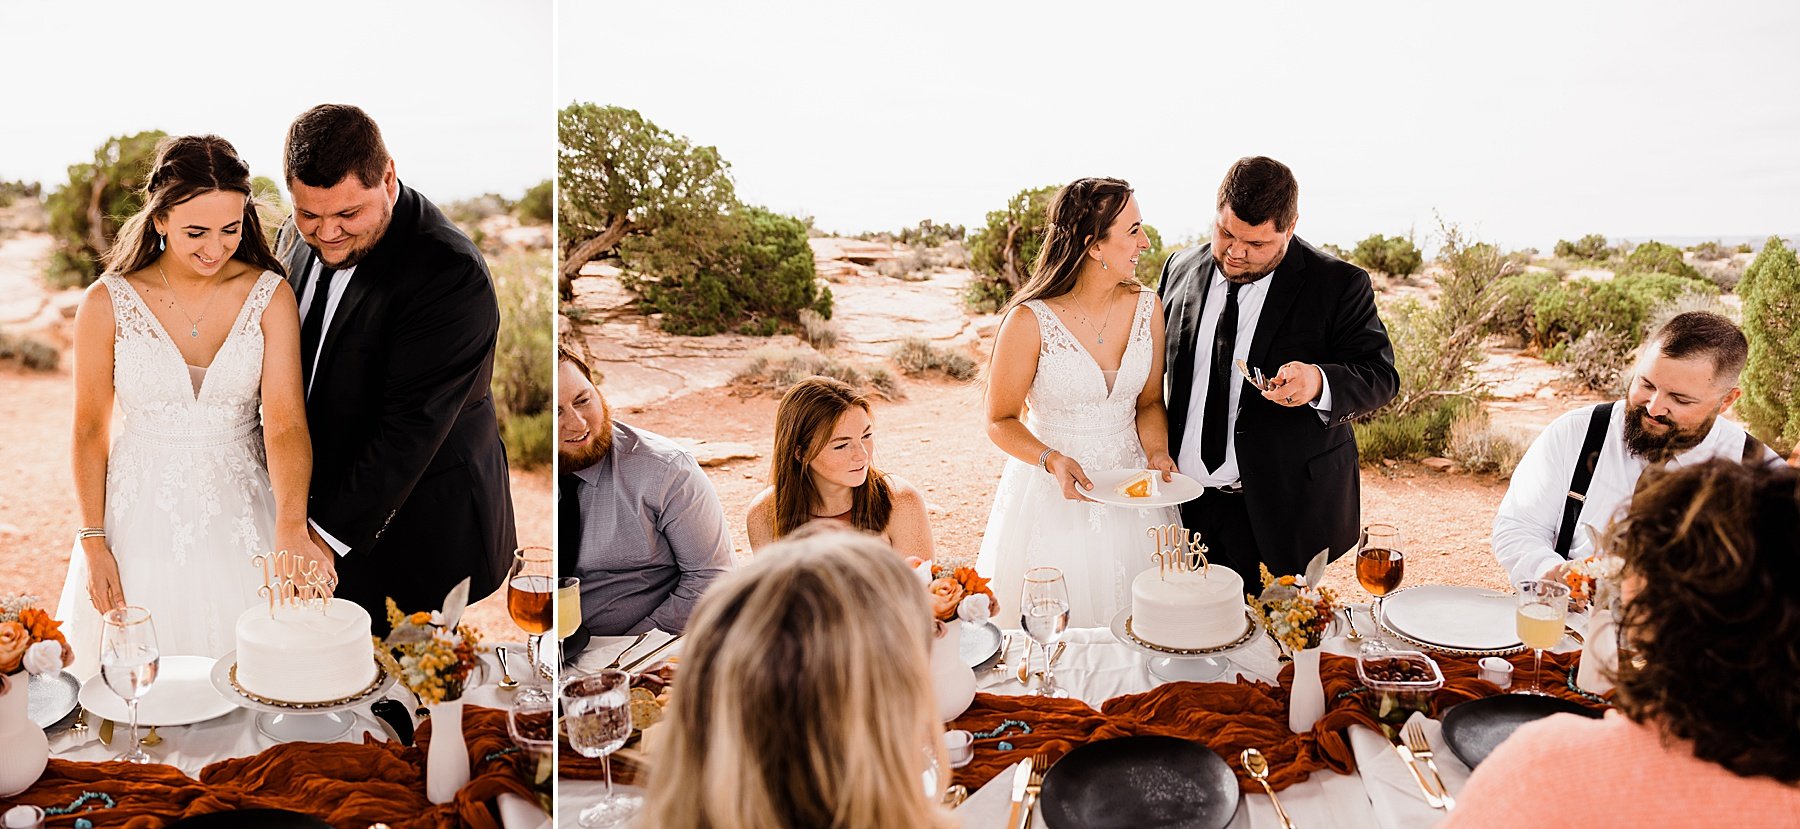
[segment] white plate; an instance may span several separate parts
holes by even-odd
[[[977,669],[994,659],[1003,641],[1001,631],[991,621],[977,626],[964,621],[960,626],[962,631],[959,643],[959,653],[963,662],[973,669]]]
[[[1156,496],[1145,498],[1131,498],[1117,494],[1114,488],[1145,470],[1138,469],[1090,471],[1086,474],[1095,487],[1091,490],[1083,490],[1082,494],[1096,501],[1111,505],[1139,508],[1174,506],[1199,498],[1205,489],[1198,481],[1181,473],[1174,473],[1170,482],[1158,482],[1159,490]]]
[[[186,725],[213,719],[233,712],[239,707],[221,695],[212,685],[211,674],[217,659],[197,656],[166,656],[161,658],[158,675],[152,687],[139,701],[139,725],[144,726],[171,726]],[[98,716],[121,723],[129,723],[129,710],[126,702],[108,687],[99,673],[81,686],[79,701],[85,709]]]
[[[1384,603],[1384,620],[1396,631],[1429,644],[1461,649],[1499,649],[1519,647],[1521,643],[1515,621],[1516,599],[1510,594],[1479,588],[1445,585],[1422,585],[1401,590],[1387,597]]]

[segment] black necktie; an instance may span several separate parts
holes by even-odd
[[[1213,336],[1208,389],[1204,405],[1201,459],[1209,472],[1218,469],[1225,462],[1229,423],[1230,371],[1237,337],[1238,313],[1237,294],[1241,284],[1228,281],[1225,303]]]
[[[561,473],[558,477],[558,526],[559,572],[561,576],[574,576],[579,552],[581,528],[580,506],[578,490],[581,482],[579,477],[571,473]]]
[[[310,389],[316,353],[319,347],[324,319],[326,315],[332,279],[335,271],[320,262],[320,271],[314,279],[311,302],[301,328],[301,353],[303,376],[303,389]]]

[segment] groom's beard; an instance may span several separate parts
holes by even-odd
[[[598,423],[594,424],[587,440],[573,448],[562,448],[570,445],[565,443],[558,450],[558,470],[562,472],[573,472],[591,467],[603,460],[610,451],[612,440],[612,424],[609,406],[601,399],[601,417]]]
[[[1695,429],[1682,429],[1672,420],[1665,417],[1650,416],[1644,406],[1631,406],[1625,414],[1623,438],[1630,453],[1654,464],[1666,462],[1699,444],[1708,435],[1717,415],[1716,411]],[[1666,428],[1660,433],[1651,433],[1646,426],[1646,420],[1652,420]]]
[[[382,215],[380,223],[372,233],[366,234],[366,239],[353,246],[340,261],[335,262],[325,261],[321,253],[320,258],[324,265],[334,270],[345,270],[357,265],[377,246],[391,225],[393,206],[384,199],[381,202]],[[314,251],[318,254],[318,248],[314,244]]]

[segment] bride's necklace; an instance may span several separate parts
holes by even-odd
[[[1074,292],[1072,291],[1067,295],[1070,302],[1074,303],[1081,312],[1083,321],[1090,329],[1094,329],[1091,316],[1080,302],[1074,298]],[[1096,330],[1097,336],[1097,344],[1104,345],[1104,332],[1110,324],[1110,313],[1103,318],[1101,326]]]
[[[180,314],[190,322],[190,338],[197,338],[199,334],[198,326],[204,317],[223,285],[224,279],[220,279],[212,292],[203,306],[198,317],[189,316],[179,302],[178,297],[159,262],[157,267],[163,281],[170,294],[172,304]]]

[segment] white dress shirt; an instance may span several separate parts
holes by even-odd
[[[1573,473],[1579,459],[1593,407],[1587,405],[1558,417],[1534,440],[1512,475],[1509,487],[1494,519],[1491,540],[1495,555],[1513,582],[1538,578],[1564,560],[1554,549]],[[1579,560],[1595,554],[1594,537],[1622,512],[1648,462],[1628,452],[1623,439],[1624,419],[1629,403],[1616,401],[1571,543],[1569,560]],[[1701,463],[1714,457],[1741,460],[1746,432],[1740,425],[1720,417],[1700,443],[1667,463],[1670,469]]]
[[[334,273],[329,292],[322,304],[322,311],[325,315],[321,322],[320,337],[313,359],[314,370],[313,377],[317,377],[320,354],[335,313],[356,268],[352,267]],[[300,319],[304,321],[313,308],[321,263],[316,257],[304,285],[303,294],[299,299]],[[339,541],[315,521],[309,520],[309,525],[341,556],[347,555],[351,548]],[[307,394],[310,395],[312,378],[308,378]]]
[[[1208,472],[1201,456],[1202,431],[1206,396],[1211,377],[1211,344],[1226,300],[1227,282],[1222,271],[1216,265],[1202,310],[1197,333],[1196,354],[1188,408],[1177,467],[1209,488],[1236,485],[1241,477],[1235,451],[1235,429],[1244,384],[1234,368],[1227,370],[1231,383],[1227,409],[1226,460],[1215,470]],[[1233,352],[1233,360],[1247,360],[1269,285],[1275,276],[1271,275],[1238,288],[1238,323]],[[1321,393],[1311,405],[1324,421],[1330,410],[1330,391],[1321,370]],[[1272,378],[1280,366],[1262,366],[1265,375]]]

